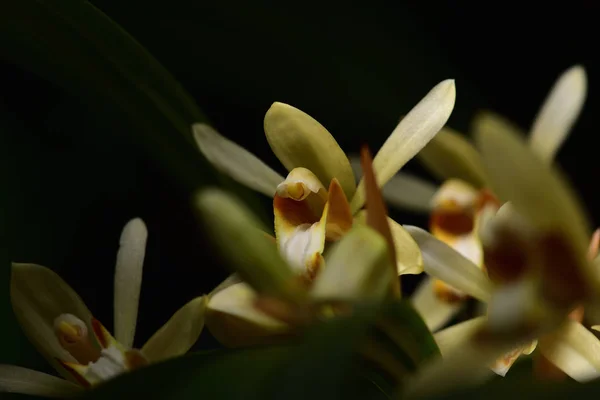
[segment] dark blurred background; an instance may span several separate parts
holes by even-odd
[[[524,2],[369,2],[356,5],[328,2],[200,1],[196,0],[144,1],[95,0],[91,2],[125,28],[169,70],[196,101],[216,128],[282,172],[283,168],[271,153],[262,131],[263,115],[273,101],[287,102],[309,113],[329,129],[346,152],[355,153],[364,142],[374,150],[382,144],[399,119],[439,81],[454,77],[457,87],[457,103],[448,125],[467,133],[473,113],[484,108],[500,112],[527,130],[556,77],[569,66],[583,63],[589,75],[588,100],[573,133],[557,157],[587,206],[594,225],[598,222],[597,159],[594,119],[599,104],[596,30],[598,7],[591,1],[531,4]],[[185,302],[212,289],[227,273],[213,256],[190,206],[191,186],[182,184],[150,156],[107,102],[103,104],[85,98],[12,63],[11,54],[0,54],[0,146],[2,185],[2,290],[0,323],[7,346],[0,354],[0,363],[13,363],[47,369],[15,325],[8,299],[9,260],[38,263],[52,268],[73,286],[104,325],[112,329],[112,275],[120,231],[126,221],[139,215],[147,222],[149,234],[136,344],[140,345]],[[255,195],[249,200],[267,221],[271,201]],[[426,219],[397,211],[393,216],[403,223],[424,224]],[[196,171],[198,188],[213,180],[211,169]],[[405,169],[430,178],[415,160]],[[198,347],[212,347],[216,343],[205,333]]]

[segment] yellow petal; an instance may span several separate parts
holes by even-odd
[[[517,212],[529,220],[532,225],[545,235],[539,238],[541,247],[545,247],[543,252],[555,260],[561,258],[560,263],[546,260],[542,264],[542,277],[547,292],[551,292],[552,296],[561,298],[569,294],[569,301],[575,301],[586,295],[586,290],[600,287],[596,273],[586,259],[587,247],[590,235],[587,219],[582,210],[577,198],[562,175],[534,155],[515,129],[508,123],[498,118],[481,117],[477,124],[477,139],[492,188],[497,195],[505,200],[510,200]],[[545,195],[540,196],[540,189]],[[567,283],[568,289],[562,288]]]
[[[116,339],[126,347],[131,348],[133,344],[137,320],[139,298],[141,287],[143,263],[145,255],[147,236],[147,228],[141,219],[137,218],[128,222],[124,228],[120,240],[120,246],[117,257],[114,281],[114,329]]]
[[[396,278],[396,254],[387,214],[387,209],[373,169],[373,161],[369,150],[367,146],[361,147],[361,163],[364,173],[363,178],[366,200],[366,225],[368,225],[385,238],[391,261],[390,265],[393,269],[389,272],[393,274],[393,279],[390,279],[392,294],[401,298],[401,289],[400,280]]]
[[[316,279],[311,291],[312,297],[319,300],[331,300],[354,301],[360,299],[382,300],[389,292],[392,277],[389,271],[391,267],[386,241],[382,236],[372,229],[363,225],[357,225],[329,250],[326,260],[326,268]]]
[[[482,247],[475,228],[478,203],[480,199],[479,191],[463,181],[453,179],[445,182],[432,200],[432,212],[430,220],[430,231],[437,238],[453,248],[476,265],[481,267],[483,263],[483,254]]]
[[[40,352],[61,374],[70,379],[70,375],[56,362],[56,358],[66,361],[76,361],[73,357],[61,346],[54,332],[54,320],[62,314],[72,314],[80,319],[90,326],[92,315],[81,299],[70,286],[55,273],[49,269],[39,265],[14,263],[12,267],[11,284],[11,300],[15,315],[24,332],[29,339]]]
[[[527,344],[529,345],[519,346],[509,351],[504,354],[493,363],[490,367],[493,372],[500,376],[504,377],[508,372],[512,366],[520,356],[526,352],[530,353],[535,349],[535,345]]]
[[[329,182],[334,178],[338,179],[347,197],[351,197],[355,190],[355,181],[349,162],[345,154],[331,134],[318,122],[309,115],[298,109],[284,103],[274,102],[266,114],[264,120],[264,128],[267,139],[274,153],[285,167],[290,171],[297,167],[304,167],[310,170],[318,177],[321,182]]]
[[[570,321],[554,335],[550,338],[546,338],[540,341],[539,348],[542,354],[564,372],[572,378],[580,382],[584,382],[596,378],[600,375],[600,342],[596,336],[579,323],[574,321]]]
[[[404,227],[412,236],[418,244],[422,254],[424,263],[424,269],[426,273],[443,281],[457,289],[471,296],[483,301],[489,300],[492,287],[491,283],[483,271],[477,266],[449,246],[422,229],[417,227],[404,225]]]
[[[262,292],[280,296],[291,301],[295,301],[302,297],[303,291],[293,285],[295,275],[279,253],[275,244],[263,233],[267,230],[254,215],[236,198],[218,189],[206,189],[197,193],[195,204],[199,211],[209,235],[221,252],[223,256],[244,280]]]
[[[52,397],[61,398],[73,396],[81,392],[82,388],[66,380],[40,372],[12,365],[4,365],[0,364],[0,392],[16,393],[34,396]]]
[[[292,169],[284,181],[277,186],[276,194],[281,197],[285,198],[289,198],[296,201],[301,201],[307,199],[312,194],[317,195],[321,200],[321,210],[327,200],[327,190],[316,176],[316,175],[306,168],[299,167]]]
[[[543,160],[551,162],[558,150],[569,134],[582,109],[587,93],[587,79],[584,67],[577,65],[570,68],[561,75],[552,88],[540,110],[532,127],[529,139],[532,150]]]
[[[409,233],[399,224],[389,217],[387,218],[394,244],[396,256],[396,267],[398,275],[411,274],[418,274],[423,272],[423,260],[420,249],[415,241]],[[366,210],[361,210],[355,217],[355,221],[362,224],[366,223]]]
[[[305,265],[304,249],[308,244],[304,242],[311,239],[311,232],[307,232],[322,216],[328,196],[326,189],[312,172],[304,168],[295,168],[278,187],[273,202],[275,232],[278,246],[288,261],[290,261],[293,267],[303,269]],[[287,248],[292,241],[302,248],[301,254],[287,255]],[[294,238],[298,239],[302,238],[299,243]]]
[[[347,200],[336,178],[331,183],[329,189],[329,197],[319,221],[315,220],[307,202],[274,196],[275,229],[278,245],[281,253],[295,271],[300,274],[308,274],[310,278],[315,277],[323,262],[321,255],[324,249],[326,239],[335,240],[349,230],[352,224],[352,218]]]
[[[383,186],[390,179],[432,139],[445,124],[453,110],[456,94],[454,80],[445,80],[434,87],[400,122],[377,153],[373,161],[373,166],[379,186]],[[361,208],[365,200],[364,183],[362,179],[351,202],[352,210],[356,211]]]
[[[416,291],[411,297],[411,301],[416,310],[420,315],[430,330],[434,332],[445,326],[462,308],[465,303],[466,297],[457,297],[441,296],[439,292],[435,288],[437,280],[427,276],[420,284]]]
[[[478,188],[485,185],[486,178],[480,155],[473,145],[461,134],[449,128],[443,128],[416,157],[435,175],[440,179],[444,180],[453,178],[462,180]]]
[[[205,318],[205,312],[208,301],[207,295],[193,299],[177,311],[144,345],[141,350],[148,360],[153,363],[184,354],[194,345],[203,330]]]
[[[195,141],[202,153],[213,166],[219,171],[229,176],[238,182],[250,188],[266,195],[270,197],[274,195],[277,185],[282,182],[284,178],[248,151],[221,135],[208,125],[197,123],[192,126]]]
[[[241,282],[230,286],[210,297],[207,307],[206,324],[211,333],[224,345],[231,347],[245,346],[264,342],[264,340],[274,336],[284,334],[289,330],[288,326],[256,309],[254,303],[257,298],[256,292],[246,283]]]
[[[442,356],[448,355],[464,341],[471,337],[474,332],[482,327],[486,320],[486,317],[478,317],[457,324],[449,327],[434,334],[434,338],[441,352]]]

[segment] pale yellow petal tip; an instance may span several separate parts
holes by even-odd
[[[267,120],[269,115],[270,116],[275,113],[292,111],[293,112],[302,112],[302,111],[288,104],[280,102],[273,102],[267,111],[265,115],[265,120]]]
[[[451,99],[451,103],[453,108],[456,96],[456,89],[455,80],[453,79],[447,79],[437,84],[434,88],[434,90],[438,90],[441,92],[445,92],[445,97],[446,95],[449,100]]]
[[[219,208],[224,204],[230,204],[233,202],[237,203],[233,196],[222,190],[217,188],[208,188],[198,191],[195,195],[196,204],[202,212],[203,211],[212,212]]]
[[[572,86],[578,87],[582,90],[586,90],[587,86],[587,74],[585,69],[582,65],[578,64],[571,67],[564,72],[558,80],[564,80],[569,82]]]
[[[595,325],[590,327],[592,328],[590,329],[600,332],[600,325]]]
[[[141,218],[137,217],[127,222],[127,223],[123,229],[123,233],[122,236],[128,236],[143,237],[147,236],[147,228],[145,222]]]

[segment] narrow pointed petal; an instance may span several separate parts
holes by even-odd
[[[0,392],[18,393],[27,395],[60,398],[73,396],[81,392],[82,388],[66,380],[51,375],[17,366],[0,364]]]
[[[393,275],[394,278],[397,276],[395,267],[396,263],[396,257],[395,248],[387,216],[387,209],[382,196],[373,167],[373,161],[369,150],[367,146],[363,146],[361,150],[361,163],[364,173],[363,179],[366,196],[366,224],[372,228],[385,238],[390,256]],[[400,281],[396,279],[392,279],[392,290],[395,295],[400,296],[401,292]]]
[[[482,327],[486,320],[486,317],[478,317],[453,325],[434,334],[434,338],[439,348],[442,355],[443,356],[447,355],[464,341],[471,337],[474,332]]]
[[[491,283],[483,271],[470,261],[449,246],[422,229],[417,227],[404,225],[404,227],[412,236],[420,247],[424,262],[424,268],[425,272],[434,277],[471,296],[483,301],[489,300],[492,287]]]
[[[555,334],[540,341],[539,349],[543,355],[560,369],[572,378],[580,382],[585,382],[600,376],[600,342],[596,336],[579,323],[574,321],[569,321]]]
[[[355,182],[351,167],[345,154],[331,134],[316,120],[302,111],[284,103],[274,102],[266,114],[264,120],[264,128],[267,139],[272,150],[284,166],[290,171],[298,167],[304,167],[310,170],[323,182],[329,182],[334,178],[338,179],[347,197],[351,197],[355,190]]]
[[[131,348],[133,344],[137,320],[139,299],[141,287],[143,264],[145,255],[147,236],[147,228],[141,219],[137,218],[128,222],[122,232],[120,239],[120,246],[117,256],[114,281],[114,330],[116,339],[126,347]]]
[[[418,274],[423,272],[423,259],[419,248],[416,242],[408,232],[404,228],[404,227],[392,219],[387,217],[395,249],[396,259],[396,267],[398,275],[411,274]],[[355,216],[355,221],[362,224],[366,224],[366,210],[362,210]]]
[[[570,68],[559,77],[544,102],[533,124],[529,139],[532,150],[543,160],[551,162],[559,149],[568,136],[583,107],[587,92],[587,78],[584,68],[579,65]]]
[[[452,179],[460,179],[472,185],[477,188],[484,186],[486,182],[486,178],[480,155],[473,145],[461,134],[449,128],[443,128],[422,151],[418,153],[417,158],[436,176],[441,180]]]
[[[242,282],[230,286],[212,296],[207,304],[206,325],[212,334],[223,344],[230,347],[236,347],[259,343],[266,338],[287,332],[289,328],[284,324],[260,311],[255,307],[255,303],[258,298],[256,292],[247,284]]]
[[[540,246],[545,246],[546,253],[553,258],[543,263],[542,278],[550,296],[561,298],[568,296],[568,301],[579,301],[591,287],[595,289],[600,287],[597,274],[586,260],[587,246],[590,237],[588,221],[576,196],[560,173],[539,159],[529,148],[514,128],[509,123],[498,118],[492,119],[481,116],[476,125],[477,139],[492,188],[497,195],[504,200],[509,200],[519,214],[527,218],[531,224],[546,236],[541,238]],[[544,196],[540,196],[540,188],[544,189]],[[562,286],[568,284],[568,291]],[[560,262],[550,262],[560,258]]]
[[[208,302],[208,296],[204,296],[193,299],[177,311],[144,345],[141,350],[148,360],[153,363],[184,354],[190,349],[197,340],[201,333],[204,327],[206,306]]]
[[[411,298],[411,302],[430,330],[434,332],[445,326],[461,310],[465,303],[465,299],[457,297],[453,298],[445,296],[440,296],[440,292],[436,290],[435,286],[438,281],[430,277],[426,277],[419,286]]]
[[[270,197],[274,195],[278,184],[282,182],[284,178],[248,151],[221,135],[208,125],[200,123],[192,125],[195,141],[202,153],[213,166],[219,171],[229,176],[238,182],[250,188]]]
[[[205,189],[197,194],[195,204],[204,222],[208,233],[220,250],[222,255],[239,274],[247,282],[253,286],[259,291],[275,295],[280,295],[284,298],[295,301],[302,296],[302,291],[293,284],[295,275],[287,264],[282,258],[275,244],[263,233],[267,230],[254,215],[236,198],[218,189]]]
[[[454,80],[445,80],[434,87],[400,122],[377,153],[373,161],[373,168],[377,177],[379,186],[383,186],[390,179],[431,140],[446,123],[453,109],[456,95]],[[361,181],[351,202],[352,210],[356,211],[361,208],[365,200],[364,181]]]
[[[327,266],[317,278],[311,291],[311,297],[320,300],[331,300],[354,301],[360,299],[382,300],[388,292],[393,277],[389,272],[391,265],[386,240],[374,230],[364,225],[357,225],[340,240],[329,252],[326,261]]]
[[[431,200],[439,188],[434,185],[416,176],[400,171],[393,176],[382,188],[383,197],[391,205],[399,208],[421,213],[429,213],[431,209]],[[360,161],[358,157],[351,157],[350,159],[355,175],[359,180],[362,176],[362,171],[360,165]]]
[[[11,284],[11,300],[15,315],[24,332],[41,354],[66,377],[70,377],[56,361],[56,358],[66,361],[76,361],[60,344],[54,330],[54,320],[62,314],[71,314],[79,318],[89,326],[92,316],[90,312],[81,299],[70,286],[55,273],[49,269],[39,265],[14,263],[12,267]]]

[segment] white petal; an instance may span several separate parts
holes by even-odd
[[[461,309],[465,302],[458,302],[452,303],[444,301],[437,296],[433,286],[436,279],[427,276],[419,286],[411,298],[411,302],[430,330],[434,332],[446,325]]]
[[[442,82],[437,85],[403,118],[382,146],[373,161],[373,168],[379,185],[383,187],[386,182],[390,179],[431,140],[446,123],[454,107],[456,92],[454,80],[449,79]],[[362,179],[351,203],[353,211],[357,211],[365,202],[364,183]]]
[[[556,153],[569,134],[580,113],[586,98],[587,90],[587,78],[584,68],[579,65],[570,68],[561,75],[552,88],[540,110],[532,127],[529,140],[531,148],[540,158],[549,162],[554,158]]]
[[[189,302],[177,311],[146,343],[142,348],[143,354],[153,363],[184,354],[195,344],[203,329],[205,320],[205,311],[208,299],[205,295],[194,299]]]
[[[580,382],[584,382],[596,378],[600,376],[600,342],[594,334],[579,323],[574,321],[569,321],[549,342],[541,341],[539,347],[542,354],[563,371],[572,378]]]
[[[54,332],[54,319],[63,314],[72,314],[80,319],[90,326],[92,315],[81,299],[70,286],[55,273],[49,269],[39,265],[14,263],[12,267],[11,284],[11,300],[15,315],[23,330],[29,339],[45,358],[66,377],[72,377],[56,362],[55,358],[70,362],[75,362],[74,358],[61,346]]]
[[[384,238],[374,230],[364,225],[357,225],[330,249],[326,261],[326,267],[318,276],[311,291],[312,297],[321,300],[344,300],[351,301],[365,298],[379,300],[383,299],[389,291],[393,277],[391,262],[386,242]]]
[[[412,226],[404,226],[407,231],[411,234],[421,249],[424,263],[424,268],[425,272],[439,279],[455,288],[476,298],[483,301],[489,301],[492,285],[485,273],[469,260],[453,249],[424,230],[420,228]]]
[[[482,327],[486,320],[486,317],[479,317],[477,318],[471,319],[449,327],[434,334],[434,338],[441,352],[442,356],[448,355],[453,350],[464,341],[468,339],[476,330]]]
[[[383,198],[393,206],[417,212],[427,213],[431,211],[430,203],[432,198],[439,189],[435,185],[416,176],[400,171],[393,176],[382,188]],[[355,175],[359,180],[362,175],[359,157],[351,157],[350,159]]]
[[[143,265],[145,255],[147,236],[147,228],[141,219],[137,218],[128,222],[124,228],[120,238],[120,247],[117,254],[114,282],[114,328],[116,340],[128,348],[132,348],[134,339],[137,320],[139,299],[142,279]]]
[[[17,393],[35,396],[54,397],[60,398],[74,395],[82,392],[82,387],[76,385],[66,380],[51,375],[17,366],[0,364],[0,393],[3,392]]]
[[[200,150],[211,164],[218,170],[246,186],[270,197],[274,195],[277,185],[282,182],[284,178],[248,151],[221,135],[208,125],[200,123],[192,125],[195,140]]]

